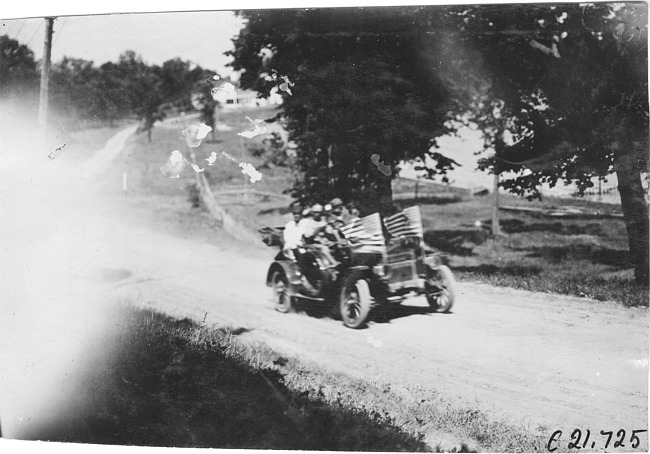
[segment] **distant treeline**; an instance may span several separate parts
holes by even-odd
[[[49,82],[49,106],[52,118],[71,129],[93,125],[109,124],[126,119],[136,119],[140,121],[143,130],[149,130],[155,121],[170,113],[195,109],[203,111],[215,109],[210,94],[211,85],[207,80],[217,73],[178,58],[165,61],[162,66],[145,64],[140,56],[130,50],[120,55],[117,62],[107,62],[98,67],[88,60],[65,57],[60,61],[52,63]],[[40,62],[35,62],[33,50],[4,34],[0,39],[0,102],[8,102],[24,113],[32,113],[38,110],[40,79]]]

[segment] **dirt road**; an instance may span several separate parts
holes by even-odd
[[[74,208],[64,209],[51,198],[46,207],[39,203],[38,219],[50,219],[52,225],[34,227],[36,236],[47,228],[47,243],[55,251],[66,250],[46,268],[61,278],[74,283],[78,295],[100,295],[111,300],[117,297],[178,316],[189,316],[210,323],[248,329],[240,338],[252,342],[264,342],[285,355],[296,355],[328,369],[387,384],[420,400],[437,396],[454,405],[465,405],[516,425],[523,425],[549,436],[557,429],[564,431],[564,440],[574,428],[609,431],[647,429],[648,351],[648,322],[646,309],[626,309],[617,305],[563,296],[533,293],[466,282],[459,283],[460,296],[451,314],[429,314],[423,298],[413,298],[393,312],[385,323],[373,322],[364,330],[350,330],[334,319],[306,314],[282,314],[275,312],[265,283],[266,270],[275,251],[243,245],[219,234],[206,222],[190,227],[175,222],[168,212],[190,213],[178,200],[165,205],[157,200],[121,194],[119,183],[111,188],[105,185],[101,191],[86,191],[84,197],[74,196]],[[25,250],[33,250],[32,242],[17,234],[24,231],[17,227],[3,231]],[[40,269],[44,268],[42,252],[49,249],[38,248]],[[17,322],[9,327],[16,332],[27,322]],[[65,257],[69,265],[61,270],[61,256]],[[640,448],[647,448],[647,432]],[[1,193],[2,200],[8,200],[9,194]]]
[[[341,322],[328,318],[317,318],[304,314],[280,314],[273,310],[269,290],[264,283],[271,254],[248,255],[240,250],[129,228],[129,234],[114,236],[122,252],[101,267],[107,270],[128,270],[132,277],[113,284],[124,295],[168,312],[201,320],[207,312],[206,321],[249,330],[239,338],[262,341],[284,353],[297,355],[338,371],[369,379],[400,385],[415,395],[429,396],[434,389],[449,402],[461,401],[516,424],[545,426],[552,432],[558,429],[569,432],[576,428],[599,430],[635,430],[647,427],[648,326],[645,311],[623,309],[615,305],[461,282],[459,300],[452,314],[426,314],[426,302],[421,298],[414,298],[392,314],[389,323],[371,323],[367,329],[357,331],[344,328]],[[139,238],[129,243],[125,238]]]

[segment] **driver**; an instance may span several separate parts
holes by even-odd
[[[315,204],[311,209],[312,218],[306,226],[304,237],[306,242],[322,252],[323,255],[327,257],[328,261],[335,266],[339,263],[332,255],[329,246],[333,242],[327,238],[326,233],[329,233],[329,223],[323,219],[323,206],[319,204]]]
[[[343,204],[342,200],[338,198],[335,198],[330,201],[329,205],[332,207],[328,221],[330,225],[334,228],[338,228],[345,224],[342,214],[343,212]]]

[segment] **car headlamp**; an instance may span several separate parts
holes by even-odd
[[[425,264],[431,267],[436,267],[440,265],[441,264],[440,260],[438,256],[433,254],[431,255],[427,255],[425,258]]]

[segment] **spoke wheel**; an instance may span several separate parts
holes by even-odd
[[[291,297],[286,276],[282,271],[278,271],[274,273],[272,280],[273,297],[275,308],[278,312],[285,313],[290,312],[292,309]]]
[[[364,324],[368,317],[371,307],[372,300],[367,281],[361,279],[344,286],[341,292],[340,303],[340,312],[345,326],[352,328],[359,328]]]
[[[431,271],[431,275],[427,281],[426,288],[426,295],[429,305],[436,311],[445,313],[450,311],[456,298],[456,282],[451,270],[446,266],[442,265],[437,269]]]

